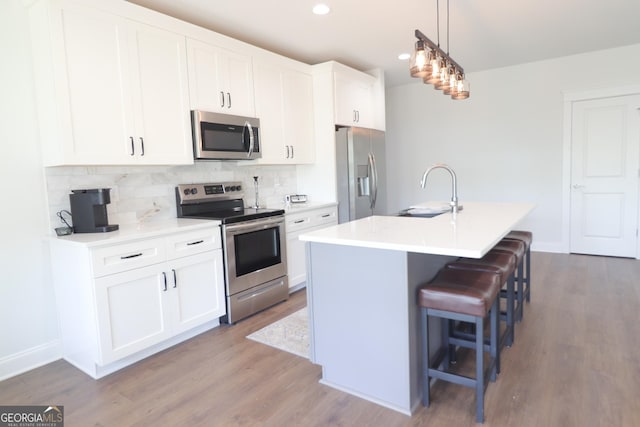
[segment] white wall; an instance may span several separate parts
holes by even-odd
[[[460,204],[466,201],[524,201],[536,203],[537,209],[520,225],[534,232],[534,250],[562,251],[562,165],[564,92],[640,84],[640,44],[626,47],[468,74],[471,85],[471,97],[465,101],[453,101],[429,85],[419,83],[387,88],[387,159],[390,212],[426,200],[447,200],[451,197],[449,176],[442,170],[430,174],[426,189],[420,189],[419,181],[425,169],[435,162],[448,163],[457,173]]]
[[[1,153],[0,159],[2,206],[0,210],[0,222],[3,226],[0,248],[0,379],[18,373],[59,358],[60,352],[53,291],[51,287],[48,253],[45,237],[48,231],[47,206],[44,177],[38,144],[38,130],[34,120],[36,116],[27,17],[22,0],[2,0],[0,4],[0,144]]]

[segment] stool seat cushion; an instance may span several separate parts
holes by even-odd
[[[469,270],[491,272],[502,274],[503,282],[515,269],[517,260],[516,256],[510,253],[498,251],[490,251],[480,259],[470,258],[461,258],[458,260],[447,264],[446,268],[457,270]]]
[[[503,239],[492,248],[492,250],[509,251],[516,255],[517,259],[517,263],[519,264],[526,252],[526,247],[524,242],[517,240],[511,240]]]
[[[532,232],[528,231],[520,230],[511,230],[505,237],[506,239],[519,240],[525,243],[527,251],[530,247],[532,242]]]
[[[421,307],[453,312],[475,316],[486,316],[490,309],[501,287],[501,275],[490,272],[463,270],[442,269],[434,280],[420,289],[418,301]]]

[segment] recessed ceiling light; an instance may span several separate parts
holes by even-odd
[[[325,15],[329,13],[330,9],[328,5],[320,3],[321,4],[316,4],[312,9],[314,14],[319,15]]]
[[[401,60],[406,60],[410,59],[411,55],[408,53],[402,53],[398,55],[398,59]]]

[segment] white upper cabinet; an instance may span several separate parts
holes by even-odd
[[[251,56],[225,49],[193,39],[187,39],[190,94],[190,109],[232,114],[251,117],[255,116],[252,64]]]
[[[256,60],[254,64],[256,115],[260,120],[262,157],[258,162],[262,164],[297,164],[312,163],[314,159],[314,133],[313,78],[310,74],[274,61]]]
[[[66,0],[57,2],[41,1],[34,5],[30,11],[34,57],[36,89],[45,165],[152,164],[191,164],[193,160],[188,103],[188,87],[185,37],[171,32],[137,22],[87,6],[81,2]]]
[[[351,126],[356,126],[370,128],[376,128],[374,109],[374,90],[377,78],[335,63],[333,72],[334,82],[335,116],[335,123],[340,125]]]

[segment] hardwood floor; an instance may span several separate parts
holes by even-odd
[[[440,382],[432,387],[432,404],[409,417],[319,384],[321,369],[305,359],[246,339],[246,335],[303,307],[307,302],[304,291],[295,294],[286,302],[230,327],[222,326],[102,379],[95,381],[62,360],[0,382],[0,405],[64,404],[66,426],[385,426],[455,426],[474,425],[474,393],[472,389]],[[640,357],[638,320],[640,308],[640,260],[559,254],[534,253],[532,257],[533,280],[531,304],[526,305],[523,322],[517,325],[515,345],[502,353],[502,371],[496,383],[491,383],[486,391],[485,426],[640,426]],[[463,354],[458,364],[466,363]]]

